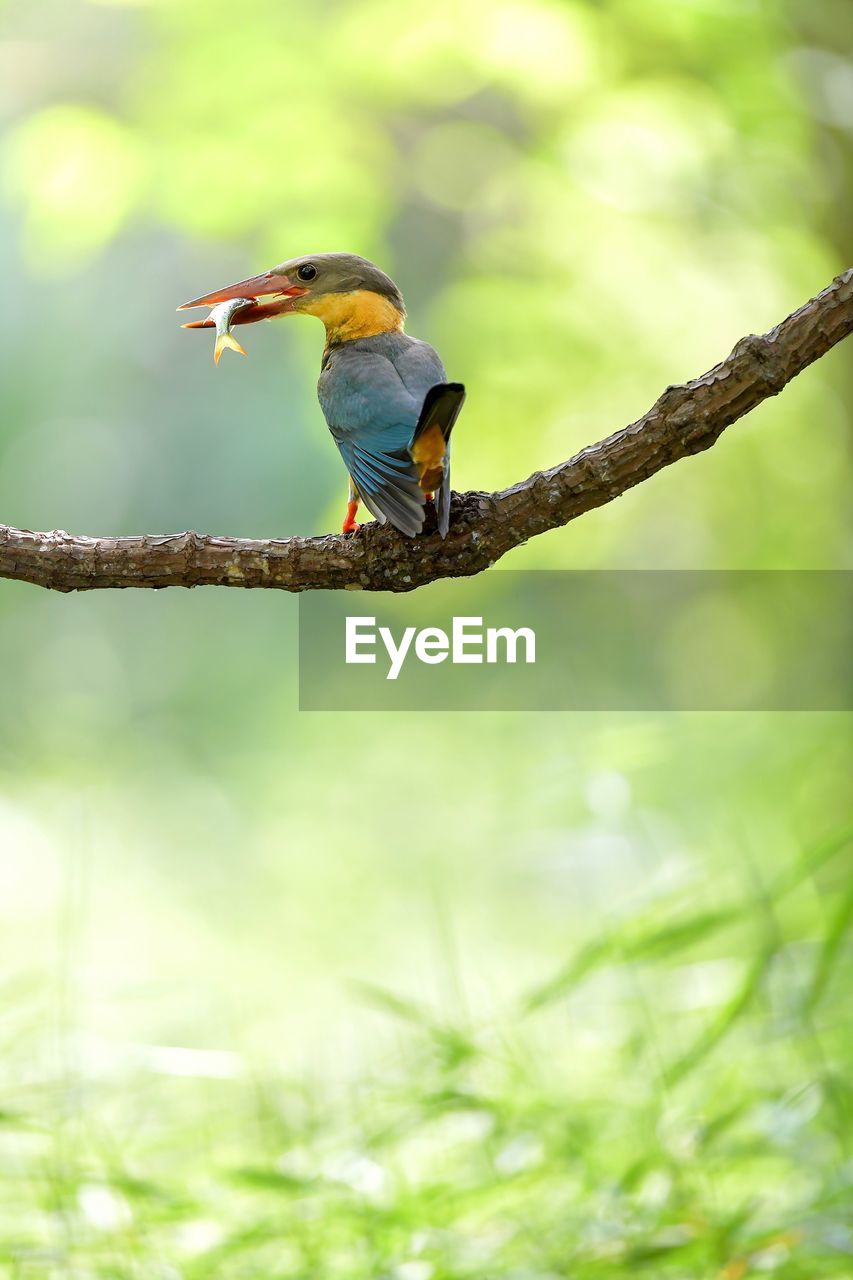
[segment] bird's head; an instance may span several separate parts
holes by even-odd
[[[325,253],[291,259],[261,274],[213,291],[180,306],[179,311],[202,306],[211,307],[231,299],[246,298],[252,302],[233,316],[233,324],[245,324],[278,316],[302,312],[318,316],[326,326],[327,340],[333,343],[402,328],[405,317],[403,298],[396,284],[374,264],[354,254]],[[186,328],[210,328],[213,321],[207,319],[187,323]]]

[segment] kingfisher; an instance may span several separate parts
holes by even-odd
[[[228,338],[231,324],[245,324],[282,315],[302,313],[319,317],[325,325],[326,338],[317,393],[325,419],[349,473],[348,500],[342,533],[357,532],[356,513],[361,502],[378,521],[412,537],[423,530],[427,502],[434,501],[438,530],[443,538],[448,533],[450,510],[450,435],[466,395],[462,383],[449,382],[442,361],[431,345],[404,333],[406,310],[401,291],[391,278],[371,262],[355,254],[336,252],[292,258],[264,273],[214,291],[181,305],[178,310],[204,306],[217,309],[217,315],[188,323],[184,328],[216,328],[221,340],[241,351],[239,344]]]

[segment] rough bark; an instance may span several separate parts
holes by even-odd
[[[91,538],[58,531],[38,533],[0,525],[0,576],[60,591],[108,588],[218,585],[243,588],[388,590],[403,593],[436,579],[475,575],[527,540],[609,502],[679,459],[710,448],[725,429],[766,399],[779,393],[793,378],[853,331],[853,267],[767,334],[742,338],[727,359],[687,384],[668,387],[644,416],[566,461],[500,492],[454,494],[449,536],[443,541],[433,529],[412,540],[389,528],[370,523],[354,534],[264,541],[193,533]]]

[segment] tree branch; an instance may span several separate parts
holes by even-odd
[[[726,428],[774,394],[853,331],[853,272],[852,268],[766,335],[743,337],[726,360],[687,384],[668,387],[644,416],[567,461],[500,492],[453,495],[450,533],[443,542],[434,528],[411,540],[389,527],[369,523],[356,534],[266,541],[189,533],[101,538],[75,537],[61,531],[38,533],[0,525],[0,576],[60,591],[106,588],[219,585],[246,588],[276,588],[291,591],[344,588],[404,592],[439,578],[474,576],[532,537],[565,524],[588,511],[605,504],[677,460],[710,448]]]

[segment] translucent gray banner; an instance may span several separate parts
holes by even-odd
[[[435,583],[408,595],[351,592],[307,593],[300,598],[299,708],[306,710],[809,710],[853,709],[853,573],[842,571],[495,571],[475,578]]]

